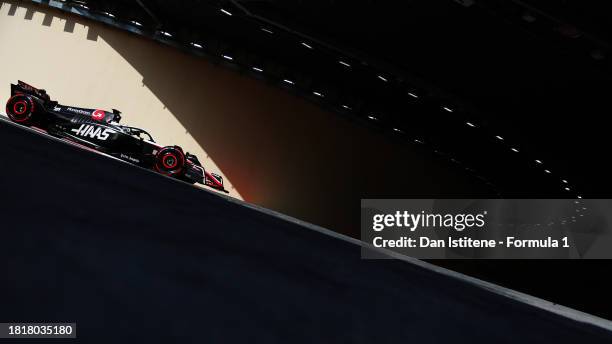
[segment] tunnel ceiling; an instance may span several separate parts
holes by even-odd
[[[168,43],[244,73],[276,84],[351,119],[364,123],[393,140],[400,140],[428,149],[498,187],[502,196],[529,197],[608,197],[612,192],[607,170],[602,165],[609,139],[607,102],[610,86],[610,22],[602,5],[576,1],[447,0],[373,1],[323,0],[313,1],[286,0],[280,1],[221,1],[105,0],[101,1],[66,1],[61,6],[92,15],[101,20]]]

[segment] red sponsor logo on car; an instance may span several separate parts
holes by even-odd
[[[92,114],[92,118],[95,120],[100,121],[104,119],[105,117],[105,112],[102,110],[95,110]]]

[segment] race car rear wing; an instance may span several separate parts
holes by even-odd
[[[35,96],[39,98],[45,102],[49,102],[51,101],[49,96],[44,89],[39,89],[32,86],[22,81],[18,80],[18,84],[11,84],[11,96],[18,94],[29,94]]]

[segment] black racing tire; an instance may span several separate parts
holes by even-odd
[[[7,101],[6,108],[6,113],[11,120],[11,121],[27,126],[31,125],[35,121],[37,106],[37,102],[30,96],[22,94],[18,94],[13,96]]]
[[[182,173],[184,169],[185,163],[185,156],[181,148],[177,146],[169,146],[161,149],[157,154],[155,158],[155,170],[160,173],[168,176],[179,177]]]

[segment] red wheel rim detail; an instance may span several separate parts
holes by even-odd
[[[23,99],[23,95],[17,94],[8,100],[6,107],[6,112],[12,121],[20,123],[24,123],[28,121],[34,111],[34,104],[31,100],[27,98]],[[21,110],[17,107],[20,105],[24,106]],[[16,101],[13,103],[14,99]]]
[[[183,166],[185,162],[185,158],[181,150],[170,147],[165,147],[158,152],[156,156],[156,162],[153,169],[160,173],[169,176],[175,175],[179,175],[183,169]]]
[[[171,169],[177,166],[178,165],[178,161],[177,157],[173,154],[166,154],[162,159],[163,166],[168,169]],[[169,163],[168,162],[169,158],[170,159],[174,159]]]
[[[18,115],[21,115],[25,113],[27,109],[27,104],[24,100],[16,102],[13,106],[13,112]],[[20,111],[18,108],[18,105],[22,105],[23,106]]]

